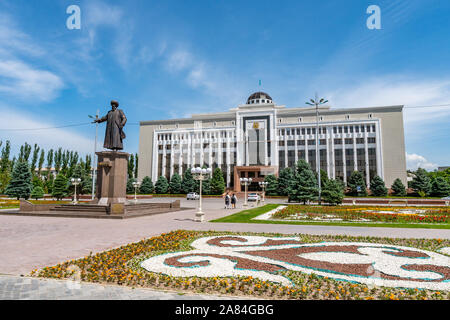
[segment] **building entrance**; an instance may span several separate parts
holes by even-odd
[[[263,182],[266,176],[272,174],[278,176],[278,167],[272,166],[234,166],[234,183],[233,190],[236,192],[240,192],[244,190],[244,187],[240,183],[240,178],[252,178],[252,183],[248,187],[248,191],[260,191],[259,182]]]

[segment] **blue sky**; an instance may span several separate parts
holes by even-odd
[[[189,116],[191,113],[224,111],[244,102],[251,93],[260,89],[268,92],[277,103],[291,107],[301,107],[317,91],[329,100],[332,107],[358,107],[403,104],[409,106],[450,104],[450,20],[450,2],[437,0],[381,1],[349,0],[345,1],[240,1],[236,0],[156,1],[142,0],[108,1],[2,0],[0,4],[0,111],[3,116],[0,127],[0,140],[10,139],[14,145],[37,142],[45,148],[60,147],[77,150],[83,154],[93,151],[95,128],[91,125],[45,130],[10,130],[25,128],[29,129],[88,123],[87,114],[106,113],[111,99],[117,99],[128,117],[126,151],[138,152],[139,121]],[[408,167],[413,169],[419,165],[428,169],[450,164],[450,107],[435,108],[408,108],[404,113]],[[81,8],[81,30],[69,30],[66,26],[66,8],[74,3]],[[369,30],[366,25],[368,6],[374,4],[381,8],[381,30]],[[257,86],[260,78],[263,86]]]

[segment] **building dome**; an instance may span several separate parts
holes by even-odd
[[[247,104],[266,104],[273,103],[272,100],[272,99],[267,93],[263,92],[256,92],[249,96],[249,97],[247,101]]]

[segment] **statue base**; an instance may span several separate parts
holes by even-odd
[[[106,205],[111,206],[115,204],[125,204],[126,200],[126,191],[127,177],[128,159],[130,154],[124,152],[112,151],[104,151],[102,152],[95,152],[98,157],[97,174],[97,184],[96,197],[98,200],[98,205]]]

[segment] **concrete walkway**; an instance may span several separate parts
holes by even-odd
[[[196,209],[182,211],[122,220],[112,220],[96,219],[14,216],[0,215],[0,274],[26,275],[35,269],[86,256],[91,252],[95,253],[147,238],[177,229],[198,230],[273,232],[290,234],[297,233],[385,237],[404,238],[433,238],[450,239],[450,230],[414,229],[381,228],[292,225],[257,224],[213,223],[208,222],[200,223],[193,221]],[[237,212],[243,209],[224,210],[221,199],[204,199],[204,210],[207,220],[211,220]],[[196,207],[197,201],[182,201],[181,206],[186,207]],[[156,198],[152,201],[161,201],[166,202],[169,198]]]
[[[107,285],[84,283],[80,283],[68,280],[42,279],[13,276],[0,276],[0,300],[104,300],[230,300],[243,299],[238,297],[210,295],[188,294],[139,288],[134,289],[129,287],[124,287],[113,285]]]

